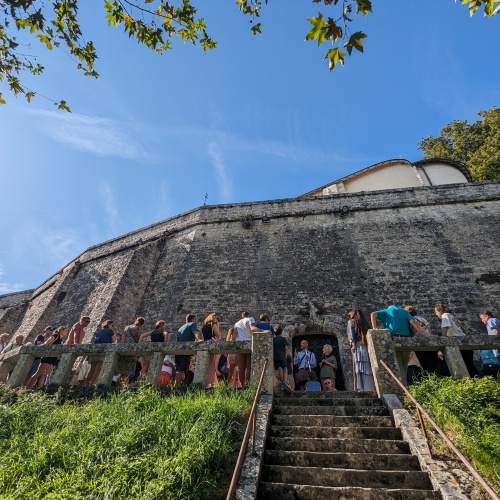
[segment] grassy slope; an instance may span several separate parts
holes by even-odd
[[[495,490],[500,491],[500,380],[491,377],[455,380],[449,377],[441,378],[430,376],[419,383],[411,386],[411,392],[444,430],[452,436],[452,441],[469,459]]]
[[[0,498],[128,499],[197,499],[218,498],[227,487],[241,440],[241,429],[253,395],[250,391],[235,391],[223,388],[208,394],[202,391],[192,391],[179,396],[165,396],[153,388],[142,388],[137,391],[117,391],[96,399],[62,400],[63,391],[53,396],[41,393],[25,393],[17,397],[4,388],[0,388]]]

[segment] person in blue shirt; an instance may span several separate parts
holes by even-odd
[[[385,309],[372,312],[370,316],[373,329],[377,330],[377,320],[381,322],[385,328],[389,329],[391,336],[398,337],[410,337],[410,323],[421,335],[425,335],[425,333],[416,319],[414,319],[406,309],[396,306],[394,304]],[[396,357],[402,377],[401,379],[405,384],[407,367],[410,354],[409,352],[396,352]]]
[[[377,320],[383,324],[385,328],[389,329],[392,336],[406,337],[410,337],[410,323],[423,337],[425,334],[417,320],[414,319],[406,309],[399,307],[395,305],[391,305],[386,309],[376,311],[371,313],[371,321],[373,329],[377,329]]]
[[[260,329],[265,331],[268,330],[275,336],[275,332],[273,327],[270,322],[270,318],[266,313],[262,313],[259,317],[259,322],[255,326]]]
[[[316,368],[317,364],[316,358],[314,353],[308,350],[308,340],[302,340],[300,346],[302,351],[295,350],[293,363],[297,366],[297,371],[295,375],[295,383],[296,389],[302,389],[304,385],[309,379],[309,372],[314,370]]]
[[[481,350],[479,353],[479,357],[481,361],[482,365],[483,375],[487,376],[488,375],[497,376],[498,373],[500,373],[500,359],[495,355],[493,350]]]
[[[85,379],[84,385],[89,386],[96,386],[104,361],[104,355],[100,354],[87,356],[87,361],[90,363],[91,367],[87,376]],[[102,323],[102,329],[95,333],[93,343],[96,344],[109,344],[113,343],[114,332],[112,328],[115,323],[111,320],[107,320]]]
[[[205,342],[202,334],[198,329],[196,322],[196,317],[193,313],[186,316],[186,322],[178,331],[176,339],[179,342]],[[178,387],[182,385],[186,378],[186,374],[189,370],[191,355],[175,355],[176,374],[175,381],[175,386]]]
[[[317,379],[317,375],[315,371],[311,371],[310,373],[309,371],[309,379],[305,384],[305,390],[308,391],[321,391],[321,385],[319,381]]]
[[[493,317],[493,314],[488,310],[483,310],[479,315],[480,319],[486,326],[488,335],[497,336],[499,335],[500,327],[500,319]],[[500,350],[493,350],[493,352],[496,357],[500,357]]]

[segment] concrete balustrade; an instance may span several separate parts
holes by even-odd
[[[158,386],[164,355],[197,355],[194,383],[205,386],[207,381],[207,372],[211,355],[232,353],[237,354],[251,354],[252,358],[251,375],[251,380],[257,382],[263,369],[265,358],[269,360],[264,382],[264,390],[272,395],[273,388],[273,349],[272,338],[267,334],[255,333],[252,341],[242,341],[228,342],[224,341],[208,342],[177,342],[157,343],[147,342],[135,344],[92,344],[41,346],[22,346],[0,356],[0,381],[14,388],[22,385],[31,367],[35,357],[60,357],[60,362],[52,380],[56,385],[65,386],[69,384],[77,357],[100,354],[104,355],[103,366],[98,379],[98,385],[110,386],[118,362],[121,356],[135,356],[150,355],[151,359],[146,382]]]
[[[405,360],[411,351],[417,352],[424,351],[442,351],[451,374],[455,378],[468,378],[469,374],[460,352],[466,350],[483,350],[500,349],[500,337],[484,335],[468,335],[460,337],[441,337],[437,336],[425,337],[420,336],[410,337],[392,337],[388,329],[378,329],[376,330],[369,330],[367,335],[368,349],[378,395],[387,394],[401,394],[401,390],[390,376],[388,372],[380,365],[379,360],[383,360],[403,383],[406,384]]]

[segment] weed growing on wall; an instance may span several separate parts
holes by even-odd
[[[496,490],[500,492],[500,380],[490,377],[456,380],[449,377],[439,378],[435,376],[430,376],[411,386],[410,391],[445,431],[453,435],[454,444],[472,461],[474,465]]]
[[[164,394],[156,389],[144,387],[137,390],[108,391],[95,398],[89,398],[77,392],[59,392],[54,395],[30,392],[20,393],[0,386],[0,497],[34,499],[46,498],[133,499],[192,499],[223,498],[229,483],[253,394],[249,391],[236,391],[223,387],[210,392],[195,390],[182,393]]]

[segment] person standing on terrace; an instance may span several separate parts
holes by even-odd
[[[85,385],[90,386],[96,385],[102,368],[105,356],[101,354],[87,356],[91,367],[85,381]],[[102,323],[102,329],[97,332],[94,337],[94,344],[109,344],[113,343],[114,332],[111,328],[115,325],[112,320],[107,320]]]
[[[488,310],[483,310],[479,315],[480,319],[486,326],[487,331],[488,335],[497,336],[499,335],[500,327],[500,319],[494,317],[492,313]],[[497,358],[500,357],[500,350],[493,350],[493,353]]]
[[[204,342],[203,335],[198,329],[196,322],[196,317],[193,313],[186,316],[186,322],[178,331],[176,340],[179,342]],[[187,354],[188,355],[175,355],[176,372],[175,381],[175,387],[180,387],[186,378],[186,374],[189,370],[190,365],[191,355]]]
[[[356,378],[356,387],[357,391],[375,391],[375,386],[371,364],[369,357],[366,335],[369,329],[369,324],[361,310],[354,308],[347,313],[349,318],[347,326],[347,330],[352,352],[354,367]]]
[[[376,311],[371,313],[371,321],[373,329],[377,329],[377,319],[381,322],[385,328],[389,329],[392,337],[410,337],[410,324],[415,328],[420,335],[424,336],[425,334],[419,323],[412,317],[408,311],[393,304],[386,309]],[[398,363],[401,374],[402,380],[405,381],[408,361],[411,353],[398,351],[396,353],[396,359]]]
[[[40,364],[35,374],[30,379],[27,384],[27,388],[33,388],[36,384],[40,389],[44,385],[46,378],[59,363],[59,358],[55,357],[41,357]],[[55,345],[62,344],[63,339],[68,335],[68,328],[64,326],[59,326],[43,345]]]
[[[87,327],[91,320],[89,316],[82,316],[79,322],[75,323],[72,327],[67,338],[66,345],[82,344],[85,336],[85,327]]]
[[[268,330],[274,335],[275,335],[275,331],[273,327],[270,322],[271,321],[269,315],[265,313],[261,313],[259,317],[259,323],[256,324],[256,327],[261,329],[262,330]]]
[[[250,313],[246,311],[242,313],[242,319],[240,320],[234,325],[237,330],[238,338],[239,341],[246,341],[251,340],[254,332],[263,333],[271,333],[269,329],[264,330],[257,327],[255,323],[255,319],[251,317]],[[249,383],[250,375],[251,354],[238,354],[237,359],[239,374],[239,379],[242,387],[247,387]]]
[[[461,323],[454,317],[447,305],[437,304],[434,309],[435,314],[441,321],[441,330],[442,336],[455,337],[465,336]],[[473,350],[463,350],[461,354],[470,376],[473,377],[478,374],[477,369],[474,364],[473,355]]]

